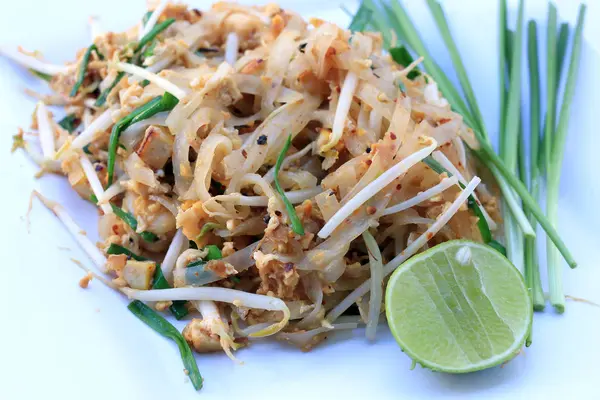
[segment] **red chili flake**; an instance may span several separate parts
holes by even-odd
[[[372,164],[372,160],[369,159],[364,162],[369,166]]]
[[[390,132],[390,137],[392,140],[396,140],[397,138],[397,136],[392,132]]]
[[[247,158],[247,152],[244,148],[244,150],[242,150],[242,154],[244,158]]]
[[[447,118],[443,118],[438,121],[438,125],[442,125],[447,123],[451,121],[451,119]]]
[[[396,186],[396,190],[399,190],[397,191],[401,190],[402,186],[403,185],[399,184]]]
[[[373,215],[377,211],[375,207],[373,206],[368,206],[366,210],[367,214],[369,215]]]
[[[433,233],[429,232],[426,236],[427,240],[429,240],[433,237]]]

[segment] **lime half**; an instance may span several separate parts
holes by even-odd
[[[533,316],[532,305],[521,273],[503,256],[491,247],[465,240],[454,240],[436,246],[408,260],[393,273],[387,285],[385,301],[386,316],[392,333],[400,346],[413,360],[430,369],[452,373],[466,373],[495,366],[514,357],[523,345],[531,325]]]

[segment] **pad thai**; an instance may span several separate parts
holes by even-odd
[[[188,321],[181,335],[196,352],[225,351],[228,355],[254,338],[272,336],[307,350],[322,341],[329,332],[366,325],[366,337],[374,340],[381,312],[386,277],[406,259],[438,243],[460,238],[497,245],[493,237],[500,219],[494,185],[476,175],[487,176],[467,149],[480,146],[461,116],[451,110],[432,77],[416,68],[422,59],[399,64],[383,48],[382,34],[354,32],[316,18],[306,21],[297,14],[274,5],[252,7],[216,2],[207,12],[163,1],[145,15],[141,22],[125,32],[100,33],[92,20],[93,45],[78,52],[74,60],[64,65],[50,64],[34,52],[3,52],[47,80],[54,94],[31,93],[39,99],[31,127],[40,141],[26,141],[21,134],[16,141],[39,165],[42,172],[63,174],[76,192],[98,206],[100,243],[93,243],[78,227],[69,210],[37,193],[38,197],[61,219],[90,257],[95,276],[136,302],[137,308]],[[355,315],[348,323],[338,319],[348,313]]]

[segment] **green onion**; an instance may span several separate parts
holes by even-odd
[[[147,11],[144,15],[142,19],[142,25],[145,26],[152,15],[153,13],[153,11]]]
[[[144,46],[145,46],[152,41],[162,32],[175,22],[175,19],[170,18],[160,23],[155,25],[147,34],[142,37],[135,48],[135,52],[138,52],[142,50]]]
[[[557,74],[557,11],[556,7],[553,3],[549,3],[547,37],[546,84],[546,114],[543,144],[544,159],[547,167],[550,160],[553,140],[552,135],[555,128],[556,120]],[[545,171],[549,176],[549,170]]]
[[[499,67],[500,75],[499,73],[500,89],[500,132],[504,132],[505,128],[505,112],[507,100],[506,67],[507,49],[506,37],[507,23],[507,4],[506,0],[502,0],[498,3],[500,4],[499,13],[499,22],[500,26],[499,31]]]
[[[112,209],[116,216],[122,220],[136,233],[138,225],[136,218],[130,213],[125,211],[121,208],[117,206],[112,203],[110,203]],[[152,232],[144,231],[139,233],[140,237],[144,240],[148,242],[154,242],[158,240],[158,236]],[[96,200],[97,203],[97,197]]]
[[[580,7],[573,42],[568,73],[557,126],[551,145],[550,156],[547,160],[547,209],[548,217],[552,226],[556,226],[558,217],[558,204],[560,177],[570,113],[570,108],[574,95],[581,54],[583,28],[585,16],[586,7],[583,3]],[[564,312],[565,300],[562,288],[562,279],[556,250],[550,241],[547,241],[547,259],[550,294],[550,302],[558,312]]]
[[[392,58],[395,62],[405,67],[405,68],[415,61],[405,46],[390,48],[389,51]],[[412,80],[421,75],[421,72],[416,68],[415,68],[409,72],[407,76],[408,79]]]
[[[348,29],[349,29],[353,32],[359,32],[364,30],[369,23],[369,19],[370,19],[373,12],[364,5],[362,3],[358,10],[354,15]]]
[[[97,107],[101,107],[105,103],[108,96],[121,80],[125,75],[125,73],[121,71],[120,70],[113,81],[109,87],[104,90],[96,100],[95,104],[93,104]]]
[[[483,118],[476,99],[473,88],[468,77],[465,67],[455,42],[453,39],[448,23],[443,10],[437,0],[426,0],[430,9],[450,55],[470,110],[480,130],[487,136]]]
[[[47,74],[30,68],[29,71],[34,75],[43,80],[47,82],[49,82],[53,79],[52,75]]]
[[[75,115],[76,114],[70,114],[62,118],[58,123],[59,125],[69,133],[73,133],[79,124],[76,123],[78,119]]]
[[[117,255],[124,254],[129,257],[137,261],[151,261],[150,259],[136,254],[134,253],[130,250],[122,246],[113,243],[112,242],[106,252],[108,254],[113,255]]]
[[[279,193],[287,211],[289,218],[291,222],[292,229],[295,233],[300,235],[304,235],[304,229],[302,223],[297,214],[294,207],[286,196],[284,191],[281,186],[278,179],[278,175],[283,161],[288,150],[291,145],[292,139],[292,135],[290,134],[281,152],[278,157],[275,165],[274,174],[274,181],[276,188],[277,192]]]
[[[186,301],[182,300],[173,301],[171,306],[169,306],[169,310],[177,320],[180,320],[186,316],[189,312],[186,306]],[[168,282],[164,276],[161,267],[157,263],[155,271],[152,288],[158,290],[171,288]]]
[[[98,203],[98,199],[97,196],[93,193],[91,194],[90,194],[89,198],[90,202],[94,203],[92,204],[96,204]]]
[[[203,380],[198,369],[196,361],[192,352],[188,344],[178,330],[165,319],[145,304],[137,300],[133,300],[127,308],[138,318],[154,330],[161,335],[174,341],[177,345],[179,349],[184,366],[195,389],[198,390],[202,387]]]
[[[539,60],[537,26],[536,22],[531,20],[528,26],[528,54],[530,93],[530,150],[529,154],[530,166],[529,182],[528,187],[533,198],[537,201],[539,196],[539,176],[540,172],[538,163],[541,132],[541,126],[540,119],[541,115],[540,92],[539,65]],[[535,238],[525,238],[525,278],[532,297],[534,311],[542,311],[545,306],[545,301],[540,279],[539,266],[537,256],[537,247]],[[526,209],[526,213],[534,230],[537,224],[530,211]],[[524,149],[524,143],[521,142],[521,148]],[[526,168],[523,164],[521,168]]]
[[[204,258],[209,261],[211,260],[215,260],[222,259],[222,253],[220,249],[215,245],[207,245],[204,249],[208,251],[207,256]]]
[[[206,261],[202,259],[194,261],[186,265],[186,268],[204,268],[205,264],[206,266]]]
[[[166,91],[164,95],[156,97],[144,105],[139,107],[132,111],[132,113],[118,121],[113,127],[110,136],[108,154],[108,166],[107,170],[108,174],[108,186],[112,185],[117,150],[119,143],[119,139],[121,134],[126,128],[135,123],[151,117],[160,112],[172,110],[178,102],[178,99]]]
[[[201,238],[202,237],[207,233],[215,229],[220,227],[219,223],[209,222],[203,225],[197,238]]]
[[[468,206],[478,218],[478,226],[483,242],[493,247],[505,256],[506,254],[506,249],[499,243],[493,239],[489,226],[479,205],[479,204],[472,194],[470,195],[467,202]],[[450,177],[453,175],[431,156],[428,156],[422,161],[434,171],[439,174],[446,173]],[[462,182],[458,182],[459,186],[464,189],[466,187]]]
[[[142,54],[144,58],[146,58],[150,57],[154,54],[154,50],[157,44],[157,41],[153,41],[144,51]]]
[[[82,61],[79,67],[78,77],[70,93],[70,97],[75,97],[79,89],[83,83],[85,78],[89,61],[92,51],[96,52],[97,56],[102,60],[104,58],[97,48],[95,44],[92,44],[86,51],[83,56]]]
[[[153,261],[148,258],[136,254],[125,247],[112,243],[107,250],[107,254],[116,255],[123,254],[137,261]],[[153,282],[153,289],[167,289],[171,288],[168,282],[162,273],[162,271],[159,263],[156,263],[156,267]],[[173,301],[173,304],[168,308],[178,321],[188,314],[188,310],[185,306],[186,301],[180,300],[182,301]]]

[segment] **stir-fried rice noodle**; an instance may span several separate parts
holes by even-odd
[[[123,33],[93,33],[98,54],[92,52],[83,83],[73,98],[70,94],[84,55],[65,65],[56,65],[22,52],[0,51],[22,65],[53,76],[49,86],[77,123],[72,134],[56,123],[45,102],[38,103],[31,129],[39,134],[40,154],[26,140],[23,146],[45,170],[62,172],[81,197],[97,196],[100,213],[100,243],[95,247],[60,205],[37,195],[63,222],[99,268],[108,270],[113,285],[131,298],[162,305],[182,299],[201,313],[203,323],[189,321],[185,337],[199,351],[207,351],[194,335],[207,326],[219,337],[215,343],[229,353],[237,347],[234,337],[274,335],[307,350],[333,330],[356,328],[357,324],[331,324],[353,304],[358,303],[367,325],[367,337],[374,339],[387,276],[407,258],[435,244],[458,237],[482,241],[476,217],[465,202],[478,184],[477,164],[463,144],[478,147],[472,133],[440,94],[435,81],[423,74],[410,81],[408,74],[421,60],[404,69],[388,56],[380,34],[351,32],[316,18],[306,22],[296,14],[273,5],[256,8],[221,2],[202,13],[161,0],[147,22]],[[152,276],[146,276],[144,289],[121,279],[123,266],[133,264],[122,255],[105,254],[112,243],[158,263],[171,289],[152,290]],[[497,203],[492,182],[478,189],[478,200],[489,228],[496,229]],[[176,21],[157,35],[153,42],[136,53],[136,41],[171,17]],[[121,127],[117,123],[160,96],[163,105]],[[453,175],[437,174],[422,161],[431,156]],[[218,246],[224,258],[208,260],[208,245]],[[97,105],[98,92],[106,94],[106,102]],[[119,71],[125,77],[116,82]],[[107,176],[114,161],[114,172]]]

